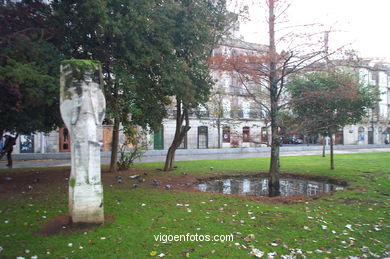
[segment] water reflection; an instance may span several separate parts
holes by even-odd
[[[230,179],[214,180],[198,184],[198,189],[203,192],[208,192],[254,196],[268,196],[268,179],[264,178],[247,178],[243,179],[235,178]],[[303,195],[312,196],[336,190],[342,190],[343,188],[335,185],[308,180],[290,179],[280,179],[280,186],[281,196],[288,196]]]

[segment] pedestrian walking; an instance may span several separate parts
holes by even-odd
[[[7,132],[4,136],[5,139],[3,148],[2,149],[0,155],[0,159],[2,159],[4,155],[7,155],[7,158],[8,162],[6,166],[10,168],[12,168],[12,157],[13,147],[16,143],[16,140],[18,136],[18,134],[14,137],[12,136],[8,133]]]

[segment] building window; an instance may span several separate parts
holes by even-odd
[[[250,128],[248,127],[243,127],[243,142],[250,142]]]
[[[242,105],[243,117],[245,119],[249,119],[250,115],[250,104],[248,102],[244,102]]]
[[[261,108],[260,114],[260,118],[265,119],[269,118],[268,117],[267,109],[266,111],[265,108],[261,107],[260,110]]]
[[[204,105],[200,104],[198,107],[198,116],[201,117],[208,117],[209,115],[209,113],[207,109]]]
[[[230,143],[230,136],[231,132],[230,131],[230,127],[224,127],[223,130],[223,143]]]
[[[20,153],[34,153],[34,137],[31,133],[30,135],[21,135],[20,138]]]
[[[226,118],[230,118],[231,116],[231,105],[230,101],[225,99],[224,101],[223,99],[223,106],[222,104],[223,112],[223,117]]]

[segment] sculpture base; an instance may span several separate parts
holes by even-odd
[[[98,223],[96,224],[104,223],[103,200],[103,188],[101,184],[91,185],[93,184],[84,184],[80,185],[73,186],[71,201],[70,203],[72,207],[70,210],[71,212],[71,221],[74,223]]]

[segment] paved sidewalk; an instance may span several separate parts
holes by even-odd
[[[258,157],[266,157],[270,155],[270,148],[264,147],[260,148],[225,149],[205,149],[183,150],[178,150],[175,157],[176,162],[177,161],[210,160],[219,159],[232,159]],[[14,168],[46,167],[57,166],[70,166],[70,153],[51,153],[49,154],[14,154]],[[386,145],[347,146],[341,145],[339,146],[335,146],[335,154],[354,153],[385,152],[390,152],[390,146]],[[322,146],[306,146],[300,145],[298,146],[285,146],[281,147],[281,156],[322,155]],[[166,150],[152,150],[145,153],[145,155],[139,160],[136,162],[160,162],[165,161]],[[110,160],[110,152],[102,152],[101,164],[108,164]],[[0,163],[0,168],[6,168],[6,161],[2,160]],[[327,147],[327,155],[329,152],[329,147]]]

